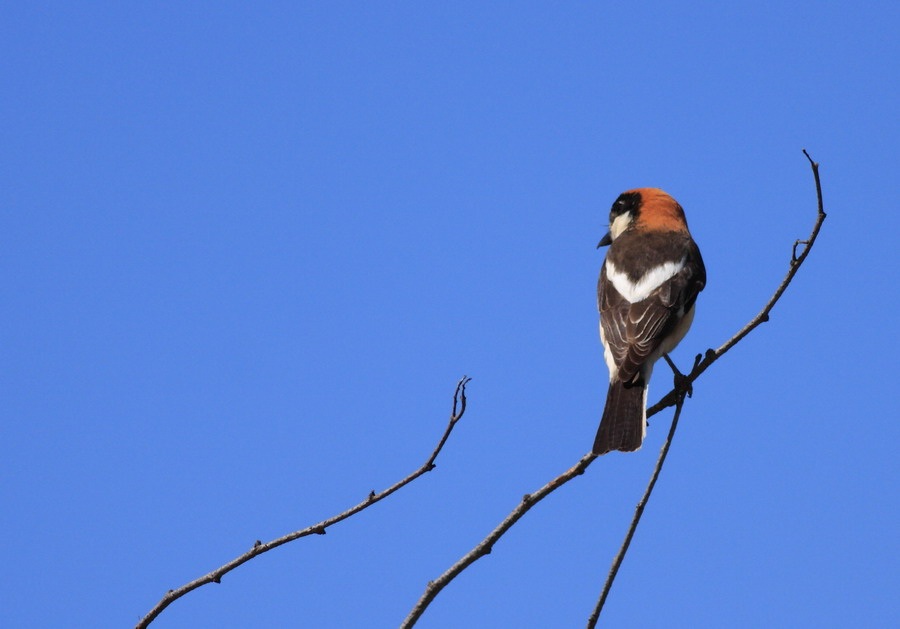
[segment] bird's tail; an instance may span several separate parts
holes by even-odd
[[[646,384],[642,383],[627,386],[617,379],[610,384],[604,410],[592,450],[594,455],[601,455],[614,450],[633,451],[640,449],[645,434],[646,420]]]

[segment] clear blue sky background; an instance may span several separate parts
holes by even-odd
[[[432,472],[387,501],[319,536],[279,548],[170,606],[155,627],[395,627],[432,580],[492,529],[520,500],[589,451],[602,407],[607,377],[597,332],[595,282],[603,253],[595,250],[613,199],[631,186],[662,186],[682,202],[710,273],[694,328],[674,357],[686,369],[695,353],[720,345],[759,310],[786,272],[793,240],[807,236],[816,216],[813,180],[802,147],[821,163],[828,218],[817,247],[768,322],[697,382],[667,463],[603,616],[613,627],[886,627],[898,624],[898,469],[897,372],[899,13],[896,2],[609,3],[67,3],[6,3],[0,11],[0,239],[2,372],[0,376],[0,525],[5,542],[0,595],[0,625],[7,627],[130,627],[169,589],[200,576],[251,547],[335,514],[414,470],[428,455],[445,425],[456,380],[471,374],[469,411]],[[447,588],[422,619],[421,628],[584,626],[669,426],[668,414],[654,419],[642,452],[607,456],[529,513],[494,549]],[[671,381],[660,367],[650,398],[667,391]]]

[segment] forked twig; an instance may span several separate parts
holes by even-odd
[[[803,152],[809,162],[814,176],[816,189],[818,208],[816,220],[809,236],[806,240],[796,240],[793,246],[789,270],[769,300],[757,315],[732,337],[717,349],[708,349],[702,360],[698,362],[686,377],[688,381],[692,383],[717,360],[758,326],[769,320],[769,314],[786,289],[809,254],[817,238],[823,223],[827,215],[824,211],[824,206],[819,171],[819,164],[813,161],[804,148]],[[648,410],[648,416],[675,404],[677,392],[674,388]],[[803,249],[798,255],[796,247],[800,244],[805,244]]]
[[[155,606],[136,624],[136,629],[146,628],[155,618],[173,602],[199,587],[211,583],[220,583],[222,576],[257,556],[284,544],[312,534],[324,535],[327,528],[352,516],[382,500],[424,474],[435,468],[435,461],[456,424],[464,415],[466,408],[466,386],[472,379],[464,375],[457,383],[453,398],[453,405],[449,421],[438,443],[424,464],[406,477],[381,492],[372,491],[365,500],[339,514],[300,530],[288,534],[266,543],[257,540],[248,551],[209,573],[173,590],[169,590]]]

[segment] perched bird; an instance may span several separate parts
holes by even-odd
[[[689,233],[683,209],[670,195],[657,188],[639,188],[622,193],[611,207],[608,232],[597,246],[610,245],[598,280],[598,305],[600,313],[600,335],[610,376],[610,382],[605,406],[592,451],[597,456],[613,450],[632,451],[640,448],[646,432],[646,411],[647,389],[654,363],[663,355],[671,352],[686,334],[693,320],[696,297],[706,284],[706,273],[699,249]]]

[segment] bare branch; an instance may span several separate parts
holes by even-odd
[[[425,610],[444,587],[460,573],[477,560],[491,552],[493,544],[527,512],[536,504],[552,492],[577,476],[581,475],[597,456],[592,454],[587,454],[581,458],[577,464],[542,487],[534,493],[525,495],[517,507],[482,541],[435,580],[428,583],[425,592],[400,626],[401,629],[406,629],[414,626]]]
[[[587,629],[594,629],[618,571],[656,482],[672,441],[684,402],[684,396],[693,381],[714,362],[762,323],[768,321],[769,313],[785,291],[808,254],[816,239],[826,216],[824,209],[818,166],[804,148],[803,152],[810,163],[815,179],[818,207],[817,217],[810,236],[805,240],[796,240],[793,246],[789,270],[771,298],[759,313],[743,328],[717,350],[708,350],[705,357],[697,355],[693,369],[687,377],[678,372],[673,363],[669,363],[675,373],[676,387],[648,411],[648,416],[669,406],[668,399],[673,398],[676,407],[669,433],[660,453],[657,463],[644,494],[636,507],[635,514],[622,544],[614,560],[596,605],[587,623]],[[797,255],[797,247],[800,243],[805,245],[801,253]]]
[[[248,551],[209,573],[173,590],[169,590],[149,613],[136,625],[136,629],[146,628],[155,618],[173,602],[199,587],[211,583],[219,583],[224,575],[257,556],[284,544],[312,534],[324,535],[327,528],[352,516],[382,500],[424,474],[435,468],[435,462],[457,422],[463,417],[466,409],[466,399],[465,388],[472,379],[464,375],[458,382],[454,393],[452,410],[447,426],[438,443],[424,464],[406,477],[381,492],[371,491],[366,499],[345,511],[305,528],[286,535],[266,543],[257,540]]]
[[[737,333],[716,350],[708,349],[703,358],[686,377],[691,384],[716,361],[758,326],[769,320],[769,314],[791,282],[802,264],[806,259],[819,234],[821,227],[826,217],[819,174],[819,164],[813,161],[804,148],[803,152],[810,164],[814,175],[817,196],[818,210],[816,220],[809,236],[806,240],[797,240],[794,244],[789,269],[782,281],[772,296],[759,313]],[[677,392],[674,388],[646,412],[648,417],[676,403]],[[800,243],[806,245],[798,255],[797,248]]]
[[[671,426],[666,440],[661,450],[656,464],[647,487],[641,499],[637,504],[634,515],[624,541],[615,557],[598,601],[587,623],[587,629],[594,629],[620,566],[629,547],[635,531],[663,466],[674,435],[685,399],[685,393],[681,392],[677,397],[675,410]]]
[[[673,423],[648,487],[640,502],[625,541],[617,556],[595,611],[598,616],[620,565],[660,471],[671,442],[685,396],[692,388],[693,382],[717,360],[753,330],[768,319],[768,315],[791,281],[808,254],[817,237],[825,217],[817,163],[812,160],[804,149],[804,154],[810,162],[815,178],[818,202],[817,220],[802,252],[797,256],[795,244],[788,273],[768,303],[748,324],[716,350],[709,349],[706,353],[697,356],[692,371],[686,375],[677,374],[675,387],[646,412],[649,417],[670,406],[677,406]],[[490,553],[493,546],[522,516],[541,500],[573,478],[583,473],[597,457],[591,453],[582,457],[577,464],[545,485],[536,492],[527,495],[489,535],[439,577],[427,585],[425,591],[401,625],[401,629],[407,629],[414,626],[425,610],[444,587],[476,560]]]

